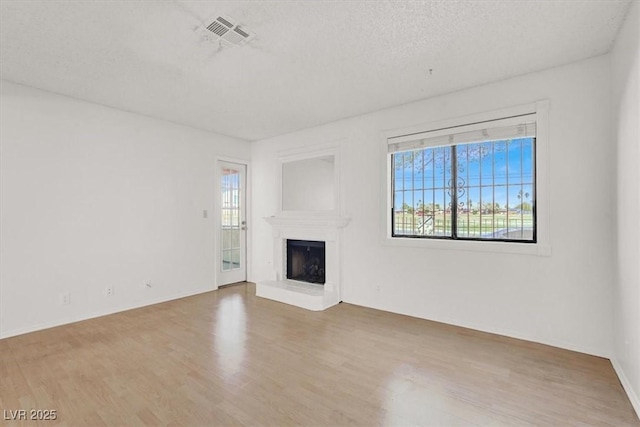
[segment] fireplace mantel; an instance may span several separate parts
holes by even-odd
[[[348,225],[350,218],[337,216],[313,215],[276,215],[264,218],[269,224],[275,227],[308,227],[313,228],[320,227],[324,228],[341,229]]]
[[[316,311],[323,310],[341,302],[341,250],[342,230],[349,224],[350,218],[341,216],[304,214],[280,214],[264,218],[272,227],[273,235],[273,262],[274,272],[272,280],[258,281],[256,285],[256,295],[262,297]],[[287,239],[302,240],[312,240],[325,242],[325,257],[326,279],[324,286],[286,279],[286,243]]]

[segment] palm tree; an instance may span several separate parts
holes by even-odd
[[[529,200],[528,199],[530,195],[528,192],[523,192],[523,190],[520,190],[517,196],[521,201],[520,206],[521,210],[525,211],[525,207],[526,207],[530,209],[531,204],[525,203],[525,200]]]

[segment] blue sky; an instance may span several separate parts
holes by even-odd
[[[463,203],[465,208],[471,204],[476,209],[480,203],[497,203],[502,207],[508,205],[512,208],[520,204],[522,200],[517,197],[520,192],[529,194],[525,201],[531,203],[533,199],[534,163],[534,145],[532,138],[457,145],[459,188],[459,203]],[[415,206],[422,202],[426,204],[435,203],[443,208],[451,202],[446,188],[451,178],[449,155],[450,147],[436,147],[414,152],[416,168],[411,163],[395,169],[395,208],[400,210],[404,203]],[[397,153],[399,157],[404,153]]]

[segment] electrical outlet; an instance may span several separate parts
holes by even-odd
[[[144,283],[144,288],[147,289],[151,288],[152,286],[150,281],[148,280],[147,279]]]
[[[114,292],[114,290],[112,286],[107,286],[105,292],[107,297],[113,296]]]
[[[60,300],[61,305],[70,305],[71,301],[70,298],[70,294],[71,293],[67,292],[62,294],[61,293]]]
[[[207,219],[208,217],[208,211],[205,209],[202,214],[204,219]]]

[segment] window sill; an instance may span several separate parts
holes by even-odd
[[[547,257],[551,256],[551,245],[540,243],[495,242],[487,241],[473,241],[455,240],[433,239],[410,238],[386,237],[383,242],[385,246],[400,247],[408,247],[429,249],[480,252],[528,255]]]

